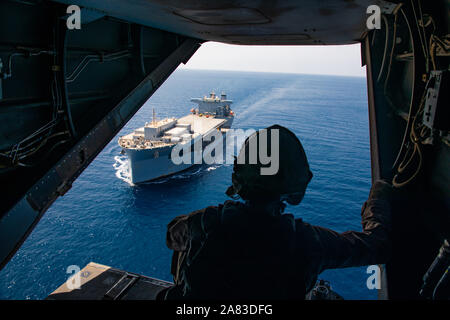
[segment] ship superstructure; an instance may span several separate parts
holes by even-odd
[[[198,109],[194,111],[199,114],[205,115],[209,115],[209,114],[213,115],[217,117],[226,117],[230,114],[233,115],[232,109],[231,111],[230,106],[232,104],[232,100],[227,100],[226,94],[222,93],[220,97],[211,92],[209,97],[205,96],[202,98],[192,98],[191,101],[197,103]]]
[[[189,168],[193,166],[193,162],[176,164],[171,158],[172,148],[178,144],[187,144],[192,145],[197,139],[210,140],[210,135],[219,130],[230,128],[234,118],[234,114],[230,107],[232,101],[227,99],[223,92],[219,98],[213,91],[208,97],[190,99],[191,101],[197,103],[197,107],[191,109],[191,113],[181,118],[168,118],[157,120],[154,112],[152,121],[124,136],[120,137],[118,142],[128,156],[130,169],[130,177],[133,184],[150,181],[171,175]],[[207,145],[203,144],[203,148]]]

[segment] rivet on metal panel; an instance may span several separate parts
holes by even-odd
[[[86,159],[85,154],[85,150],[83,149],[82,148],[79,152],[79,160],[80,164],[83,164],[84,163]]]
[[[63,182],[56,190],[56,192],[61,196],[63,196],[72,186],[73,185],[69,182]]]

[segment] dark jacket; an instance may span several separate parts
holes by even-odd
[[[386,263],[390,252],[390,206],[391,186],[383,181],[377,181],[372,188],[368,199],[364,204],[361,212],[363,232],[351,231],[339,233],[329,229],[309,224],[288,214],[263,214],[240,202],[228,201],[222,205],[210,207],[177,217],[169,223],[167,234],[167,246],[174,251],[172,264],[175,286],[165,297],[169,299],[186,298],[238,299],[245,298],[302,298],[312,288],[321,272],[327,269],[359,266]]]

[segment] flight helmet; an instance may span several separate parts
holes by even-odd
[[[247,137],[241,149],[237,158],[235,158],[232,176],[232,185],[227,189],[226,194],[231,197],[239,195],[242,199],[247,200],[266,201],[274,199],[279,199],[287,202],[292,205],[298,205],[303,198],[308,184],[313,175],[310,170],[306,155],[302,145],[300,141],[293,132],[284,127],[278,125],[274,125],[264,129],[260,130]],[[278,154],[278,166],[276,162],[277,152]],[[266,159],[271,158],[270,164]],[[255,150],[257,154],[255,159]],[[277,148],[276,144],[278,144],[278,153]]]

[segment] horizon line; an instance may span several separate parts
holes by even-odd
[[[306,75],[327,76],[345,77],[362,78],[366,78],[366,74],[362,75],[350,75],[334,74],[312,73],[300,73],[296,72],[274,71],[269,71],[247,70],[239,70],[221,69],[217,69],[197,68],[185,67],[185,65],[181,65],[175,70],[183,70],[204,71],[213,71],[234,72],[240,72],[261,73],[268,73],[281,74],[302,75]]]

